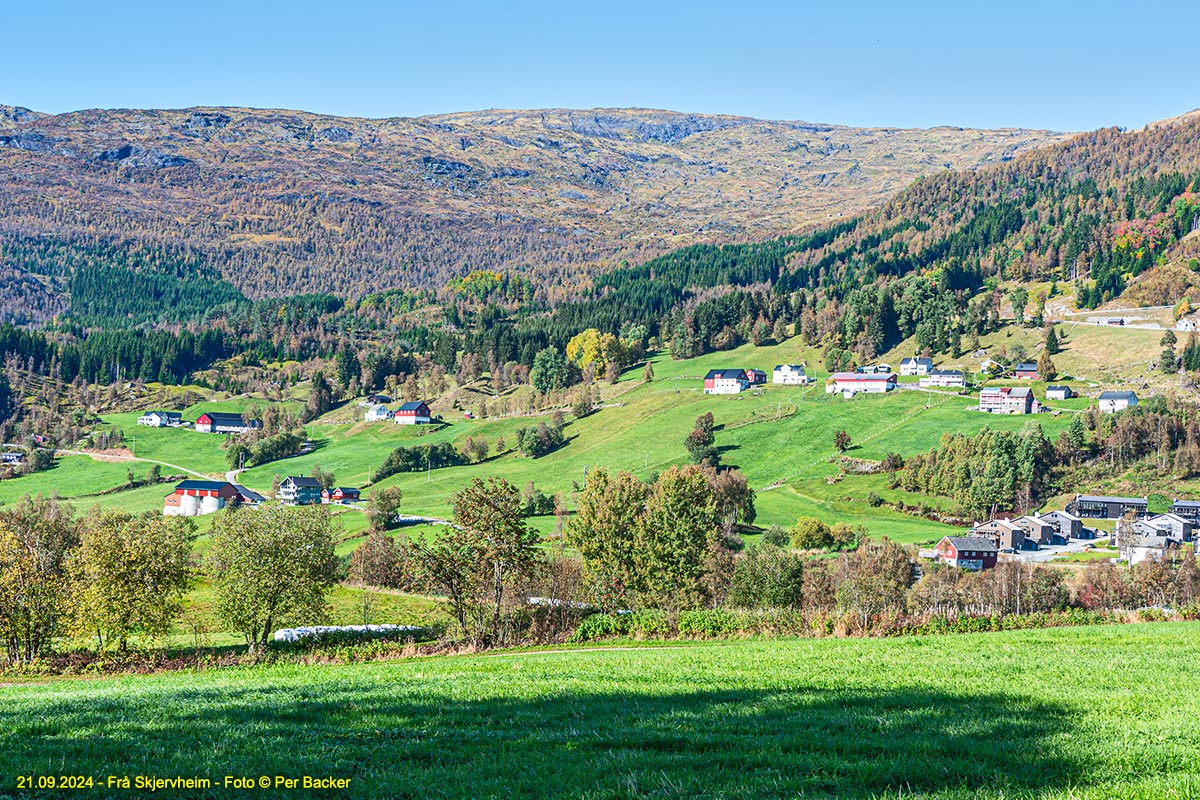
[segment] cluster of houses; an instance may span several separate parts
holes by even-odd
[[[365,413],[364,417],[366,422],[376,422],[391,421],[397,424],[429,424],[433,421],[434,417],[428,405],[423,401],[408,401],[393,410],[383,403],[370,404]]]
[[[1148,498],[1107,496],[1077,495],[1064,511],[1053,511],[1014,518],[999,518],[974,525],[967,536],[945,536],[935,547],[934,556],[951,566],[975,570],[995,567],[1000,553],[1013,553],[1067,544],[1071,540],[1090,540],[1098,538],[1099,532],[1082,524],[1084,519],[1109,519],[1117,521],[1115,529],[1109,537],[1110,544],[1120,547],[1124,557],[1132,564],[1151,559],[1163,559],[1168,552],[1194,540],[1200,524],[1200,501],[1174,499],[1170,513],[1151,515],[1148,510]]]
[[[253,430],[259,430],[262,426],[261,420],[249,419],[238,413],[209,411],[201,413],[193,424],[194,430],[203,433],[228,434],[240,434]],[[154,410],[143,413],[137,420],[138,425],[157,428],[182,427],[187,424],[179,412],[161,411]]]
[[[751,368],[729,368],[727,369],[712,369],[704,377],[703,388],[704,394],[736,394],[767,384],[767,371]],[[771,383],[779,385],[807,385],[813,382],[803,365],[789,364],[781,364],[774,367],[771,377]]]
[[[241,485],[225,481],[197,480],[189,479],[177,484],[173,492],[164,498],[163,516],[198,516],[214,513],[230,505],[244,505],[255,506],[265,501],[264,496]],[[324,488],[316,479],[302,476],[289,476],[280,483],[277,498],[285,505],[348,504],[360,501],[360,489],[347,487]]]

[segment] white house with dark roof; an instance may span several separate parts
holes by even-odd
[[[804,365],[783,364],[774,366],[772,374],[772,381],[774,384],[793,385],[805,385],[813,381],[806,373]]]
[[[364,416],[366,422],[375,422],[391,420],[393,416],[393,412],[386,405],[380,404],[376,404],[369,407]]]
[[[1102,392],[1098,401],[1098,406],[1101,413],[1112,414],[1135,406],[1139,403],[1135,392],[1127,390],[1111,390]]]
[[[1074,394],[1071,388],[1065,385],[1054,385],[1047,387],[1045,394],[1047,400],[1066,400],[1072,398]]]
[[[158,411],[147,411],[140,416],[137,421],[138,425],[161,428],[164,427],[178,427],[182,425],[182,417],[180,412]]]
[[[847,398],[859,393],[884,393],[895,388],[897,381],[897,377],[895,373],[882,374],[849,372],[838,372],[831,376],[826,386],[826,392],[831,394],[840,392]]]
[[[918,383],[921,388],[966,388],[966,379],[964,373],[958,370],[932,370],[927,374],[920,377]]]
[[[703,390],[705,394],[736,394],[748,389],[750,384],[744,369],[712,369],[705,376]]]
[[[933,364],[932,359],[921,357],[902,358],[900,365],[900,375],[905,376],[917,376],[929,374],[933,369]]]

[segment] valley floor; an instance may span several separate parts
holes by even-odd
[[[1188,667],[1200,662],[1196,624],[1176,623],[892,639],[740,641],[673,646],[547,651],[336,666],[268,667],[0,687],[0,793],[10,797],[19,773],[211,778],[210,790],[166,792],[161,797],[244,797],[247,791],[221,788],[225,776],[318,776],[350,779],[349,789],[329,796],[411,798],[505,797],[693,797],[1180,798],[1200,795],[1200,698],[1185,685]],[[97,788],[68,793],[74,797],[136,796],[127,792]]]

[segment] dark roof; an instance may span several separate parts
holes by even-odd
[[[1135,392],[1127,390],[1109,390],[1101,393],[1099,397],[1100,400],[1116,400],[1120,399],[1131,400],[1136,400],[1136,396]]]
[[[705,375],[705,380],[714,379],[736,379],[743,376],[745,371],[741,369],[712,369]]]
[[[1070,387],[1065,385],[1049,385],[1046,390],[1048,392],[1055,391],[1070,390]]]
[[[331,494],[341,491],[343,494],[352,493],[358,493],[361,491],[357,488],[351,487],[336,487],[326,490]]]
[[[397,411],[414,411],[419,409],[426,404],[422,401],[407,401],[398,407]]]
[[[773,370],[780,370],[786,368],[793,370],[805,371],[805,367],[803,365],[788,364],[784,365],[776,365]]]
[[[242,415],[237,413],[209,411],[205,411],[200,416],[208,416],[213,424],[224,425],[244,425],[248,422],[243,419]]]
[[[990,539],[972,536],[966,536],[964,537],[946,537],[956,550],[970,550],[977,551],[996,552],[997,548]]]
[[[901,363],[903,364],[907,363],[926,364],[932,365],[932,359],[924,357],[911,357],[902,359]]]
[[[304,476],[288,476],[283,482],[291,481],[295,486],[309,488],[322,488],[322,487],[319,481],[313,478]]]
[[[1026,362],[1017,364],[1012,368],[1016,371],[1028,371],[1037,372],[1037,365],[1034,363]]]
[[[266,498],[262,495],[239,484],[233,484],[234,488],[245,501],[250,502],[263,502]]]
[[[179,412],[152,410],[143,413],[143,416],[149,416],[155,414],[171,418],[181,418],[181,413]]]
[[[209,490],[219,490],[224,487],[232,485],[224,481],[214,481],[187,479],[176,485],[176,490],[184,489]]]
[[[964,377],[964,373],[959,370],[932,370],[929,376],[941,376],[946,377],[950,376],[959,377]]]
[[[1098,496],[1080,495],[1075,499],[1082,502],[1099,502],[1110,503],[1139,504],[1144,505],[1148,503],[1148,498],[1125,497],[1109,496]]]
[[[1200,501],[1190,500],[1173,500],[1173,507],[1194,508],[1200,507]]]

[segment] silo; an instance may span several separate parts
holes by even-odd
[[[199,512],[201,515],[215,513],[223,507],[224,503],[223,499],[218,496],[206,496],[201,499]]]
[[[194,496],[190,495],[186,495],[180,498],[179,514],[183,516],[196,516],[198,512],[198,499]]]

